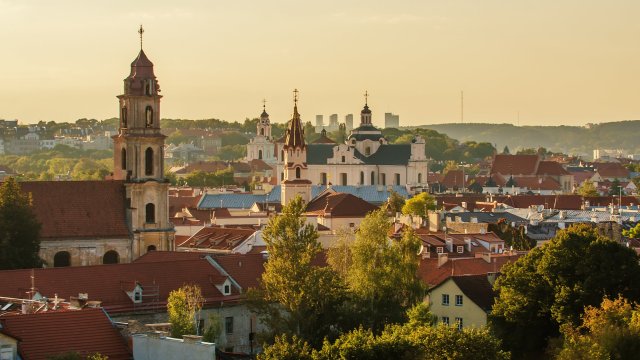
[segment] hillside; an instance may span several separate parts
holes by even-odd
[[[584,155],[591,157],[595,148],[619,148],[624,149],[631,153],[640,153],[640,141],[637,140],[640,133],[640,120],[629,120],[625,121],[591,124],[583,127],[575,126],[515,126],[511,124],[483,124],[479,123],[461,124],[454,123],[446,124],[424,125],[409,128],[422,128],[431,129],[447,135],[462,142],[466,141],[489,142],[495,145],[500,152],[506,144],[513,153],[520,148],[536,148],[541,146],[553,151],[560,151],[571,154]]]

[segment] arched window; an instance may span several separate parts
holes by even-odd
[[[153,164],[154,158],[153,149],[149,147],[149,148],[146,149],[145,154],[145,175],[153,175]]]
[[[151,96],[153,92],[153,80],[150,79],[146,81],[145,92],[147,96]]]
[[[156,246],[154,245],[149,245],[147,248],[147,252],[154,251],[156,251]]]
[[[103,264],[118,264],[119,262],[119,253],[113,250],[111,250],[106,252],[103,256]]]
[[[147,106],[145,112],[145,123],[146,127],[152,127],[153,125],[153,109],[151,106]]]
[[[70,262],[71,258],[70,253],[66,251],[59,251],[61,252],[57,252],[54,256],[54,262],[53,266],[56,267],[66,267],[70,266]]]
[[[296,167],[296,179],[299,179],[301,176],[301,171],[300,167]]]
[[[281,160],[285,161],[284,160],[284,150],[281,150]]]
[[[260,131],[260,135],[263,136],[264,136],[264,128],[261,128]]]
[[[146,223],[155,223],[155,205],[152,203],[148,203],[145,207],[145,219]]]
[[[420,173],[418,173],[418,183],[421,184],[422,182],[422,174]]]
[[[258,159],[262,159],[263,158],[263,154],[262,150],[258,150]]]
[[[121,113],[122,125],[123,128],[127,128],[127,108],[126,106],[121,109]]]
[[[320,174],[321,178],[321,185],[327,185],[327,173],[323,172]]]
[[[360,185],[364,185],[364,173],[362,170],[360,173]]]
[[[365,149],[365,155],[367,156],[371,155],[371,147],[369,146],[368,145]]]
[[[127,156],[126,149],[124,148],[122,148],[121,153],[121,168],[122,170],[126,170],[127,166]]]
[[[375,177],[375,173],[376,172],[372,171],[370,176],[371,184],[371,185],[375,185],[376,184]]]

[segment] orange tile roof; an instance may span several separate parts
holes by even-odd
[[[201,228],[196,234],[177,246],[193,248],[217,250],[231,250],[255,233],[255,229],[233,228],[214,226]]]
[[[595,168],[599,175],[605,178],[616,178],[620,179],[629,177],[629,170],[619,163],[593,163],[594,168]]]
[[[568,171],[563,168],[561,164],[555,161],[540,161],[538,165],[537,174],[538,175],[560,176],[563,175],[570,175]]]
[[[531,175],[536,174],[539,160],[539,155],[512,155],[498,154],[494,156],[491,173],[499,173],[506,176],[513,175]]]
[[[32,194],[34,211],[38,221],[42,224],[41,238],[47,240],[78,238],[128,238],[130,234],[126,220],[125,190],[124,181],[45,181],[23,182],[19,183],[23,192]]]
[[[492,255],[492,262],[490,263],[481,258],[460,258],[450,259],[438,268],[438,258],[427,258],[421,260],[418,272],[423,281],[430,286],[435,286],[453,275],[479,275],[496,272],[500,272],[500,269],[507,263],[515,262],[523,254],[509,255]]]
[[[89,354],[99,353],[107,357],[111,360],[127,360],[132,358],[125,341],[102,309],[86,309],[75,311],[56,311],[31,314],[4,316],[0,320],[2,327],[0,331],[12,337],[19,339],[18,348],[20,356],[24,359],[33,360],[46,360],[50,356],[75,351],[85,356]]]
[[[346,193],[339,193],[332,190],[327,190],[308,203],[306,211],[307,215],[312,215],[338,217],[364,217],[370,212],[378,209],[378,207],[354,195]]]

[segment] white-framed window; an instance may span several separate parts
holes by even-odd
[[[457,246],[457,253],[463,253],[464,251],[464,247],[462,246]]]
[[[0,360],[13,360],[14,358],[14,350],[12,346],[10,345],[4,345],[0,346]]]
[[[456,317],[455,320],[456,325],[458,329],[458,330],[462,330],[463,326],[463,318],[459,317]]]
[[[447,306],[449,306],[449,294],[442,294],[442,305]]]
[[[233,334],[233,325],[234,321],[233,317],[226,317],[225,320],[225,330],[226,334]]]
[[[224,287],[224,295],[230,295],[231,293],[231,288],[230,284],[225,284]]]
[[[442,254],[444,250],[443,247],[437,247],[437,252],[438,254]]]
[[[443,316],[441,320],[442,323],[448,326],[450,324],[449,317],[447,316]]]
[[[461,295],[456,295],[455,298],[455,305],[458,306],[462,306],[463,304],[463,296]]]

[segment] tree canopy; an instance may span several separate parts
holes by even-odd
[[[635,284],[640,283],[640,267],[638,257],[634,251],[598,234],[597,230],[587,225],[575,225],[570,228],[559,232],[551,242],[540,248],[535,248],[512,264],[503,267],[501,276],[496,282],[495,287],[497,294],[491,317],[491,325],[496,334],[517,354],[540,351],[544,349],[549,339],[559,335],[559,327],[563,324],[577,325],[584,308],[588,306],[597,306],[605,296],[614,297],[620,295],[633,301],[640,300],[640,290]]]
[[[197,328],[200,313],[204,300],[199,286],[191,284],[184,284],[181,288],[171,291],[167,300],[167,312],[169,320],[171,324],[171,337],[180,338],[184,335],[194,335],[199,333],[202,329]]]
[[[402,208],[402,213],[404,214],[416,216],[427,216],[427,210],[434,210],[436,205],[434,198],[426,192],[423,192],[407,200]]]
[[[19,184],[14,177],[7,177],[0,186],[0,269],[12,269],[33,268],[42,266],[42,262],[38,254],[40,247],[40,233],[41,225],[37,220],[32,208],[32,203],[31,196],[22,192]]]

